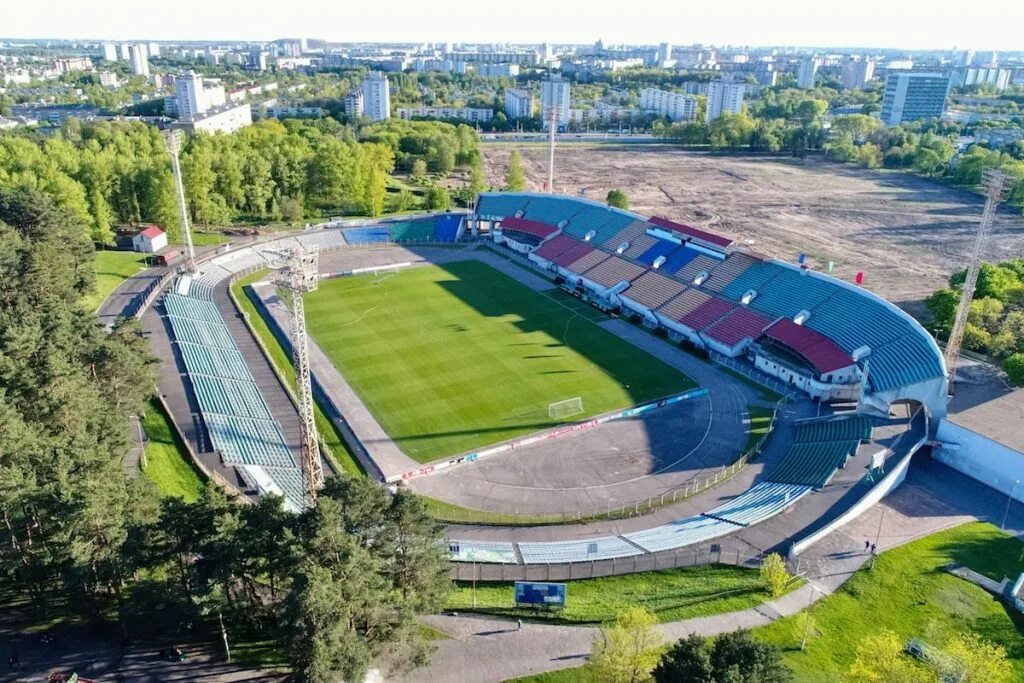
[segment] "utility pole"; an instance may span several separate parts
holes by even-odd
[[[181,142],[181,132],[176,129],[167,129],[164,134],[167,146],[171,156],[176,186],[176,191],[180,222],[185,246],[185,271],[192,274],[196,273],[195,256],[191,234],[180,166],[179,157]]]
[[[305,293],[315,291],[318,287],[318,247],[297,247],[288,254],[284,265],[273,280],[275,284],[292,292],[290,325],[293,362],[296,370],[297,392],[300,422],[300,462],[305,488],[305,502],[311,506],[315,503],[318,490],[323,486],[324,476],[315,421],[315,414],[312,394],[308,344],[303,298]]]
[[[984,172],[981,185],[986,197],[985,205],[963,287],[961,299],[953,327],[945,351],[945,360],[948,377],[948,390],[951,395],[954,386],[956,367],[960,354],[962,342],[978,278],[984,247],[991,230],[998,206],[1005,194],[1008,184],[1006,174],[992,168]]]

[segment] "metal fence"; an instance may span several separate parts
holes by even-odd
[[[754,553],[748,548],[723,547],[719,544],[706,544],[658,553],[648,553],[615,559],[556,564],[508,564],[452,563],[450,576],[453,580],[469,582],[538,581],[560,581],[584,579],[670,569],[710,565],[724,565],[755,569],[760,567],[764,553]]]

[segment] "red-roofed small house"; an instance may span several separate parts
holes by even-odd
[[[156,253],[163,249],[167,246],[168,242],[166,233],[156,226],[151,225],[135,235],[132,239],[133,250],[141,253]]]

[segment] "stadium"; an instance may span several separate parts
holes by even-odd
[[[582,198],[530,193],[482,193],[471,211],[365,224],[329,223],[301,233],[222,248],[202,256],[196,276],[167,273],[144,287],[137,312],[165,369],[160,381],[161,398],[204,473],[222,485],[248,495],[281,494],[296,511],[303,505],[304,485],[299,460],[300,428],[296,399],[274,356],[289,347],[289,303],[268,274],[290,247],[319,251],[319,290],[304,296],[314,394],[324,418],[318,429],[335,429],[345,441],[353,465],[325,460],[326,472],[347,470],[424,494],[449,524],[446,534],[455,577],[489,579],[595,576],[712,561],[749,564],[771,549],[794,557],[823,534],[857,515],[901,482],[913,454],[926,443],[945,413],[947,372],[934,338],[895,305],[836,277],[746,250],[726,237],[654,216],[648,218]],[[255,335],[254,312],[275,338]]]

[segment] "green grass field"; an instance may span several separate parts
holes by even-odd
[[[664,622],[748,609],[770,599],[769,595],[764,591],[757,571],[738,567],[709,565],[698,567],[647,572],[627,575],[569,581],[567,591],[567,607],[561,612],[540,613],[536,618],[560,623],[577,624],[607,623],[615,620],[619,613],[631,607],[640,606],[649,609]],[[476,609],[472,608],[473,600],[471,584],[459,584],[450,596],[446,608],[460,611],[483,613],[512,617],[525,617],[533,612],[513,608],[513,584],[478,584],[476,588]]]
[[[903,639],[917,637],[939,645],[945,633],[971,629],[987,640],[1003,645],[1015,667],[1014,680],[1024,680],[1024,616],[1010,611],[1000,602],[982,589],[942,570],[945,565],[955,561],[998,581],[1007,576],[1015,578],[1024,567],[1022,543],[987,523],[970,523],[920,539],[880,555],[873,569],[862,568],[838,591],[813,607],[812,618],[817,637],[810,638],[805,652],[798,651],[801,634],[797,617],[784,619],[755,631],[758,636],[783,648],[787,664],[796,672],[796,681],[811,683],[838,683],[854,660],[857,644],[866,636],[882,629],[892,630]]]
[[[94,267],[96,275],[96,286],[94,292],[85,297],[84,302],[87,308],[92,311],[97,310],[110,293],[125,280],[146,268],[146,255],[135,252],[127,251],[104,250],[95,252]]]
[[[162,495],[178,497],[188,502],[193,502],[198,499],[204,486],[204,480],[189,460],[184,446],[174,432],[169,418],[156,400],[151,400],[143,420],[143,428],[148,439],[145,450],[146,460],[144,475],[154,483]]]
[[[551,402],[582,396],[586,413],[569,418],[575,421],[695,387],[688,377],[595,325],[589,316],[576,313],[542,293],[537,293],[476,260],[438,266],[424,266],[396,273],[341,278],[324,282],[306,301],[307,324],[314,338],[400,448],[417,461],[426,462],[554,426],[547,409]]]

